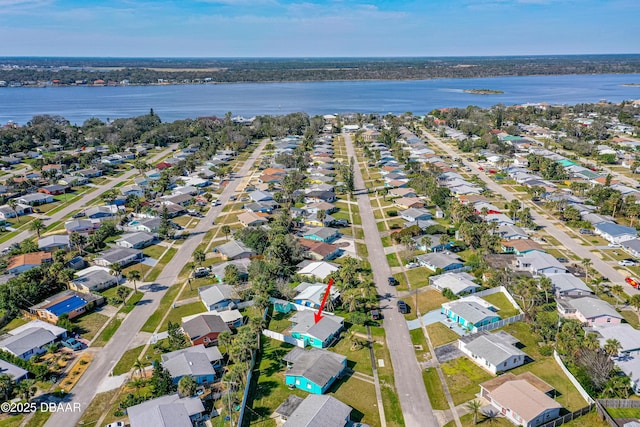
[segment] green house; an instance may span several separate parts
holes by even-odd
[[[307,351],[296,347],[289,352],[284,358],[288,369],[285,375],[285,382],[287,386],[307,391],[314,394],[324,394],[337,379],[341,378],[347,366],[347,358],[339,354],[331,352],[326,350],[314,348]]]

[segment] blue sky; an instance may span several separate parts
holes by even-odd
[[[640,0],[379,0],[185,0],[163,1],[109,0],[0,0],[0,56],[4,56],[229,57],[422,56],[515,55],[602,53],[639,53],[637,19],[640,15]]]

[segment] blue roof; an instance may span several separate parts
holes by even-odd
[[[72,296],[47,308],[48,311],[57,316],[70,312],[87,304],[87,301],[75,295]]]
[[[614,237],[628,234],[634,236],[638,234],[636,228],[632,227],[623,226],[612,222],[603,222],[595,225],[595,227],[602,232]]]

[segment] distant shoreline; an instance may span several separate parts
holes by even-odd
[[[625,84],[621,84],[621,86],[626,87],[640,87],[640,83],[629,83]]]

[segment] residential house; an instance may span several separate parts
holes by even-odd
[[[94,231],[100,227],[100,223],[91,221],[86,219],[80,219],[78,220],[74,220],[66,221],[64,225],[65,229],[69,234],[75,232],[84,234],[86,233],[90,233]]]
[[[69,235],[63,234],[56,234],[42,237],[38,239],[38,247],[41,251],[52,252],[59,249],[68,250],[70,249]]]
[[[458,349],[479,366],[495,375],[498,373],[513,369],[524,364],[528,356],[516,346],[520,342],[509,334],[503,331],[492,333],[483,331],[476,334],[460,337],[458,340]]]
[[[96,306],[104,303],[104,297],[89,293],[81,293],[71,290],[66,290],[47,298],[43,301],[29,308],[30,313],[38,318],[55,324],[63,314],[67,315],[70,320],[92,310]]]
[[[17,198],[17,202],[21,204],[32,206],[37,206],[45,204],[54,202],[53,196],[47,194],[37,193],[28,194]]]
[[[118,212],[118,208],[112,204],[108,206],[96,206],[88,208],[84,211],[87,219],[92,220],[101,220],[114,218]]]
[[[530,239],[524,238],[523,239],[519,239],[504,241],[501,242],[502,251],[508,253],[512,253],[518,255],[523,255],[534,251],[541,252],[545,252],[545,251],[540,244]]]
[[[339,265],[323,261],[316,261],[307,263],[297,271],[297,274],[310,277],[316,277],[323,280],[330,275],[339,269]]]
[[[317,323],[315,320],[315,310],[303,310],[297,312],[289,319],[292,323],[291,332],[292,337],[303,341],[305,346],[309,346],[317,348],[326,348],[338,337],[344,325],[344,319],[341,317],[325,313]]]
[[[260,202],[273,201],[273,196],[271,193],[258,190],[251,192],[247,195],[255,202]]]
[[[640,239],[635,239],[627,240],[621,243],[623,249],[631,255],[635,257],[640,257]]]
[[[496,233],[504,240],[528,239],[529,235],[525,231],[518,227],[512,224],[502,224],[497,227]]]
[[[325,227],[315,227],[303,233],[303,238],[320,242],[326,242],[328,243],[340,237],[340,235],[337,229]]]
[[[480,395],[490,403],[500,413],[515,425],[527,427],[536,427],[559,417],[562,406],[549,395],[555,390],[548,384],[533,374],[526,372],[517,376],[510,373],[505,374],[480,384]]]
[[[353,425],[350,419],[352,408],[333,397],[326,395],[310,394],[304,399],[294,395],[290,395],[285,402],[278,407],[274,413],[278,416],[282,427],[310,427],[314,426],[331,427],[344,427]]]
[[[53,196],[58,195],[65,194],[68,189],[68,187],[64,185],[54,184],[50,185],[44,186],[38,189],[38,192],[44,194]]]
[[[107,271],[103,269],[94,269],[84,274],[83,274],[69,282],[69,289],[79,292],[86,293],[97,291],[101,291],[116,285],[118,284],[118,278]]]
[[[141,231],[149,233],[157,233],[158,230],[162,222],[160,218],[156,217],[150,218],[141,218],[132,220],[128,225],[128,229],[135,231]]]
[[[337,258],[342,253],[342,249],[336,245],[324,242],[319,242],[306,239],[298,239],[301,246],[305,251],[305,256],[316,261],[328,261]]]
[[[403,209],[418,208],[424,208],[425,205],[423,200],[419,198],[415,197],[402,197],[394,200],[393,202],[396,206]]]
[[[305,196],[305,203],[314,203],[323,202],[332,203],[336,201],[335,193],[328,191],[317,190],[308,192]]]
[[[238,273],[238,279],[241,281],[246,281],[248,278],[248,269],[251,262],[250,258],[241,258],[213,265],[209,268],[211,273],[221,284],[224,280],[226,267],[230,265],[234,265],[237,269]]]
[[[222,255],[223,259],[228,260],[235,260],[240,259],[249,258],[256,255],[256,252],[247,246],[241,241],[237,240],[232,240],[214,248],[213,251],[214,253],[218,253]]]
[[[258,213],[254,212],[244,212],[237,215],[237,219],[242,225],[246,227],[253,226],[259,226],[268,223],[267,217],[263,216]]]
[[[551,274],[546,276],[551,280],[553,291],[557,298],[572,297],[578,297],[592,295],[593,291],[580,279],[572,274],[566,273],[560,273],[558,274]]]
[[[624,226],[610,222],[602,222],[594,226],[595,230],[595,233],[603,237],[603,238],[611,243],[619,244],[623,242],[637,238],[638,236],[637,230],[633,227]]]
[[[327,288],[327,284],[315,282],[317,283],[302,282],[297,286],[294,289],[297,293],[294,299],[295,303],[304,306],[314,308],[319,308]],[[334,287],[331,288],[329,301],[333,302],[338,298],[340,294],[338,290]]]
[[[233,287],[226,284],[216,284],[211,286],[199,287],[198,292],[199,296],[205,307],[208,311],[221,310],[236,308],[236,304],[240,301]]]
[[[225,332],[229,332],[230,328],[227,324],[219,315],[210,313],[205,313],[196,316],[185,322],[182,325],[183,330],[190,340],[192,347],[201,344],[205,346],[209,346],[217,343],[217,340],[220,333]]]
[[[176,393],[174,394],[165,396],[145,401],[139,404],[127,408],[127,414],[129,418],[130,427],[165,427],[193,427],[197,422],[204,421],[205,408],[200,397],[186,397],[182,398]]]
[[[285,381],[286,385],[307,391],[313,394],[324,394],[337,379],[341,378],[347,367],[347,359],[345,356],[325,350],[315,348],[307,351],[299,348],[293,348],[283,359],[287,363],[288,369],[285,373]]]
[[[227,309],[219,311],[211,311],[206,314],[216,315],[220,317],[229,328],[237,328],[242,326],[244,318],[242,314],[239,310],[235,309]],[[189,321],[197,317],[201,316],[201,314],[186,316],[182,318],[182,325]]]
[[[634,328],[631,324],[625,323],[621,323],[619,324],[595,324],[586,330],[588,332],[592,332],[596,333],[601,347],[604,347],[608,340],[616,340],[620,345],[617,356],[621,357],[638,356],[640,355],[640,330]]]
[[[403,220],[410,222],[430,220],[432,219],[432,215],[428,210],[421,208],[408,208],[410,209],[403,210],[398,213]]]
[[[173,383],[177,385],[180,380],[186,376],[190,377],[198,384],[209,384],[214,382],[215,378],[215,371],[207,356],[204,352],[190,352],[178,351],[162,355],[162,365],[169,373],[172,379]]]
[[[23,380],[23,379],[27,379],[29,375],[29,371],[28,371],[17,366],[4,360],[0,359],[0,375],[6,375],[10,377],[16,384]]]
[[[389,189],[388,193],[390,197],[397,197],[414,198],[417,196],[416,191],[412,188],[391,188],[393,189]]]
[[[29,270],[39,267],[45,263],[50,263],[53,261],[52,254],[49,252],[39,251],[41,252],[35,252],[22,254],[11,257],[7,266],[7,272],[16,275]]]
[[[471,299],[467,297],[462,299],[442,304],[441,311],[448,319],[459,324],[473,332],[479,327],[491,324],[500,320],[500,316],[497,315],[495,307],[485,301],[478,298]]]
[[[88,168],[90,169],[86,169],[78,170],[72,174],[77,175],[86,178],[93,178],[97,177],[102,176],[102,170],[94,168]]]
[[[122,237],[115,241],[115,244],[120,247],[136,249],[142,249],[152,244],[157,239],[156,235],[150,233],[144,232],[136,232],[123,235]]]
[[[476,292],[476,290],[482,287],[474,283],[475,277],[465,272],[458,273],[446,273],[429,277],[429,284],[438,290],[443,291],[444,289],[448,289],[456,295],[468,294]]]
[[[568,272],[567,268],[562,265],[556,258],[549,254],[537,251],[532,251],[516,258],[517,268],[528,271],[534,276],[555,274]]]
[[[432,271],[436,272],[440,270],[445,271],[457,270],[464,266],[459,256],[448,252],[435,252],[417,256],[416,261],[421,265]]]
[[[94,264],[108,267],[115,264],[118,264],[123,267],[135,263],[142,261],[144,258],[143,252],[139,250],[125,247],[114,247],[101,252],[94,260]]]
[[[565,318],[571,318],[576,319],[590,326],[597,324],[618,324],[622,322],[623,317],[607,302],[596,297],[585,296],[585,297],[565,299],[557,299],[557,306],[559,313]]]
[[[12,330],[8,332],[8,335],[0,340],[0,349],[24,360],[28,360],[35,355],[44,353],[50,345],[62,339],[66,338],[67,334],[66,329],[51,324],[40,320],[33,320],[28,323]]]
[[[453,243],[448,235],[444,234],[432,234],[430,235],[421,235],[413,237],[412,239],[415,243],[417,249],[422,251],[439,252],[449,250],[453,247]]]
[[[136,184],[131,184],[133,185],[128,185],[120,187],[120,193],[124,196],[126,197],[131,196],[143,197],[145,193],[144,188]]]
[[[161,354],[161,359],[163,363],[176,357],[182,354],[189,353],[204,354],[208,361],[214,368],[222,366],[222,362],[224,361],[224,357],[217,346],[213,346],[207,347],[201,344],[193,346],[167,353]]]

